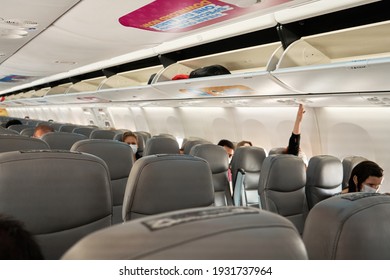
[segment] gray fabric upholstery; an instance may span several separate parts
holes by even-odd
[[[121,131],[111,130],[95,129],[97,130],[93,130],[90,134],[90,139],[106,139],[113,140],[117,133],[122,133]]]
[[[0,153],[3,152],[13,151],[26,150],[43,150],[50,149],[49,145],[44,141],[40,139],[34,138],[30,138],[25,136],[19,135],[1,135],[0,133]]]
[[[160,154],[179,154],[179,146],[177,141],[171,137],[161,136],[153,136],[146,141],[144,150],[143,151],[143,156],[153,155]]]
[[[0,127],[0,135],[18,135],[19,133],[17,131],[10,129],[2,127]]]
[[[12,125],[7,128],[15,131],[16,131],[20,133],[23,129],[31,127],[31,126],[24,124],[15,124],[17,125]]]
[[[268,155],[278,154],[282,154],[286,151],[286,147],[277,147],[273,148],[269,151]]]
[[[208,141],[203,139],[188,139],[190,140],[186,140],[182,147],[184,155],[185,154],[190,154],[190,150],[196,145],[201,144],[210,144],[212,143]]]
[[[228,156],[224,148],[220,146],[213,144],[197,144],[191,149],[190,154],[191,155],[205,159],[209,163],[212,174],[213,180],[214,191],[215,201],[215,206],[233,205],[232,197],[230,191],[230,186],[228,178],[228,171],[229,165],[228,160]]]
[[[61,259],[74,260],[84,259],[121,260],[141,259],[162,260],[193,260],[283,260],[298,259],[303,260],[307,259],[306,250],[300,236],[290,221],[276,214],[254,208],[232,207],[225,207],[199,208],[176,211],[139,219],[101,230],[91,234],[76,244]]]
[[[35,131],[35,127],[28,127],[30,128],[26,128],[21,131],[20,134],[21,135],[29,137],[32,137],[33,136]]]
[[[346,189],[348,188],[348,184],[350,177],[352,171],[355,166],[359,163],[367,160],[366,158],[359,156],[348,156],[350,157],[345,157],[342,161],[343,170],[343,174],[342,189]]]
[[[50,132],[43,135],[42,135],[41,139],[47,143],[50,147],[50,149],[66,150],[70,150],[70,149],[75,142],[86,139],[88,138],[85,135],[73,133],[65,132],[60,132],[56,131],[54,132]]]
[[[144,155],[143,154],[143,153],[147,139],[148,139],[146,135],[144,133],[140,132],[135,132],[133,133],[137,135],[137,144],[138,148],[137,151],[140,156]]]
[[[17,151],[0,153],[0,212],[11,216],[23,222],[28,230],[32,233],[38,242],[46,259],[58,259],[70,247],[81,238],[91,232],[111,225],[112,207],[112,200],[108,169],[106,164],[100,159],[92,155],[62,151],[39,151],[21,152]]]
[[[390,195],[362,193],[348,193],[324,200],[314,206],[310,211],[307,218],[303,236],[303,238],[310,259],[319,259],[323,260],[338,259],[350,260],[354,259],[369,260],[390,259]]]
[[[76,142],[71,148],[71,151],[75,151],[92,154],[104,160],[108,167],[110,174],[113,199],[113,224],[122,222],[122,208],[125,190],[130,171],[133,165],[134,161],[133,153],[131,147],[125,143],[112,140],[100,139],[89,139]]]
[[[88,137],[89,138],[92,131],[97,130],[97,128],[95,127],[75,127],[72,131],[72,133],[75,133],[82,134]]]
[[[311,158],[309,162],[308,167],[306,171],[307,175],[306,188],[306,193],[308,204],[310,210],[314,205],[323,200],[339,193],[341,193],[342,189],[341,186],[343,178],[343,169],[341,161],[336,157],[328,155],[319,155]]]
[[[232,182],[234,187],[233,192],[234,196],[239,198],[239,200],[245,204],[239,204],[245,206],[253,206],[258,207],[259,203],[258,194],[258,187],[260,175],[261,170],[263,162],[266,156],[266,154],[263,148],[250,146],[252,147],[240,147],[235,150],[233,157],[231,161]],[[236,185],[237,180],[237,176],[239,169],[244,172],[244,176],[242,184]]]
[[[214,199],[211,172],[208,163],[202,159],[187,155],[167,155],[156,155],[144,156],[136,161],[130,173],[126,188],[123,205],[123,212],[122,216],[124,221],[155,214],[182,209],[189,208],[207,206],[213,205]]]
[[[65,132],[72,133],[74,129],[78,127],[78,125],[66,124],[64,124],[60,126],[59,131],[61,132]]]
[[[291,220],[301,234],[302,233],[308,210],[305,192],[306,176],[306,170],[305,165],[301,158],[293,155],[285,154],[276,154],[267,157],[263,163],[259,184],[260,207],[266,210],[277,213]]]

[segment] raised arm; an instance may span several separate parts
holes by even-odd
[[[299,106],[296,118],[294,125],[293,130],[292,132],[296,135],[300,134],[301,132],[301,124],[303,116],[303,115],[305,112],[304,108],[302,104],[299,104]]]

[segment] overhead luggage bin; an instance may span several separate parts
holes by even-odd
[[[336,93],[359,92],[385,92],[389,90],[390,86],[390,81],[388,78],[388,71],[390,67],[390,37],[388,36],[390,29],[390,21],[386,21],[380,23],[307,37],[301,39],[291,44],[284,52],[275,70],[271,72],[273,76],[288,86],[298,91],[305,93]]]

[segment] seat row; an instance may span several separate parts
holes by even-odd
[[[302,240],[299,232],[291,220],[271,212],[255,208],[226,206],[214,207],[214,190],[211,170],[208,161],[191,155],[152,155],[141,158],[133,166],[127,181],[123,202],[122,217],[125,223],[111,227],[113,212],[113,197],[112,178],[107,164],[100,158],[87,153],[47,150],[45,151],[21,151],[5,152],[0,154],[0,212],[11,215],[24,222],[29,230],[33,233],[41,246],[46,258],[53,259],[59,258],[78,241],[92,232],[103,229],[87,237],[80,245],[76,245],[64,258],[85,258],[89,259],[102,258],[126,259],[133,258],[189,258],[246,259],[251,258],[304,259],[311,255],[313,250],[326,251],[320,248],[330,240],[321,239],[320,244],[314,243],[310,250],[304,239],[317,241],[311,233],[321,227],[311,225],[323,221],[322,215],[329,211],[333,218],[328,220],[336,223],[327,225],[336,233],[326,236],[336,242],[344,229],[348,228],[349,237],[357,224],[348,225],[355,220],[356,208],[361,210],[364,221],[372,219],[371,229],[377,227],[383,237],[383,226],[387,227],[387,221],[373,219],[373,212],[383,209],[387,214],[390,202],[387,196],[367,197],[360,194],[333,197],[316,204],[309,214]],[[337,254],[328,255],[318,254],[318,258],[338,258]],[[385,252],[374,253],[370,256],[390,257]],[[347,205],[352,205],[350,210],[339,210]],[[340,219],[344,224],[342,229],[336,227],[340,224]],[[330,204],[333,211],[323,206]],[[254,246],[258,246],[259,250],[253,250]],[[335,204],[327,202],[337,200]],[[192,258],[188,252],[193,252]]]

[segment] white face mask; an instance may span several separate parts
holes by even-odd
[[[362,192],[371,193],[377,193],[379,191],[379,187],[378,189],[375,189],[365,184],[362,184],[362,188],[361,190]]]
[[[128,146],[130,146],[134,154],[136,154],[137,150],[138,150],[138,146],[135,144],[131,144]]]

